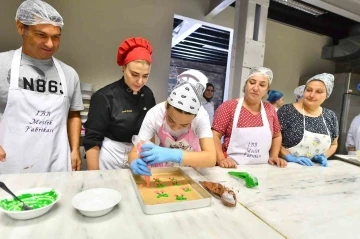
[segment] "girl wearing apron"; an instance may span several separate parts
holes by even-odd
[[[157,136],[160,142],[159,146],[152,144],[146,144],[142,146],[140,155],[137,154],[135,146],[129,156],[132,171],[136,174],[147,175],[151,175],[148,165],[155,166],[165,166],[184,165],[196,167],[211,167],[215,165],[216,159],[214,144],[208,114],[202,106],[203,93],[207,82],[207,77],[198,71],[192,70],[188,70],[178,76],[178,83],[166,101],[159,104],[152,108],[147,114],[140,129],[139,136],[141,140],[146,141]]]

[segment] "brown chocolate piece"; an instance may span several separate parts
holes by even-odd
[[[231,207],[237,206],[236,205],[236,194],[231,190],[227,188],[221,184],[212,182],[204,181],[200,181],[200,184],[205,188],[211,192],[213,194],[221,198],[222,203],[226,206]],[[230,194],[230,199],[229,197]],[[231,197],[232,195],[232,199]]]

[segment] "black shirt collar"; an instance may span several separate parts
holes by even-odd
[[[124,77],[122,77],[119,81],[119,83],[120,87],[126,91],[128,93],[132,95],[133,95],[133,92],[128,86],[125,82]],[[141,88],[137,95],[141,95],[139,94],[143,93]],[[135,94],[134,96],[136,96]]]

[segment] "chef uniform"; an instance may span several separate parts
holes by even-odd
[[[100,169],[114,169],[127,167],[127,162],[128,154],[133,146],[131,142],[132,136],[138,134],[143,120],[148,110],[156,104],[154,96],[150,88],[144,85],[137,94],[133,94],[132,90],[127,86],[123,77],[119,80],[97,91],[92,97],[87,120],[85,124],[85,136],[83,142],[86,151],[95,146],[100,146],[99,165]],[[131,38],[124,41],[119,47],[118,62],[119,66],[126,65],[129,61],[140,60],[145,60],[151,63],[151,58],[152,48],[148,41],[142,38]]]

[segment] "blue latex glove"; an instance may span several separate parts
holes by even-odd
[[[321,165],[325,167],[329,166],[328,165],[327,159],[325,155],[323,154],[319,154],[321,155],[317,155],[313,157],[313,161],[320,164]]]
[[[313,166],[313,164],[311,160],[309,158],[301,156],[295,156],[291,154],[289,154],[285,156],[286,161],[290,162],[294,162],[305,166]]]
[[[143,161],[144,161],[148,164],[152,165],[153,164],[170,162],[181,163],[183,159],[183,151],[179,149],[173,149],[161,147],[154,144],[145,144],[141,147],[141,151],[140,155]]]
[[[146,163],[141,159],[135,159],[131,164],[131,168],[134,174],[141,175],[151,176],[151,173],[149,168],[148,168]]]

